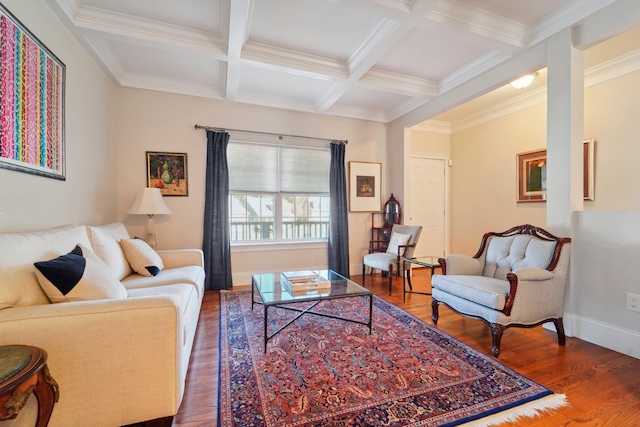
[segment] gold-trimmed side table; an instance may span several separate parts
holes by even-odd
[[[6,345],[0,347],[0,421],[16,418],[25,405],[32,392],[36,396],[38,403],[38,412],[36,427],[44,427],[48,425],[54,405],[59,399],[59,386],[50,374],[46,364],[47,354],[45,350],[37,347],[22,345]]]

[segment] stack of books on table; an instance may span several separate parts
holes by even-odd
[[[328,292],[331,287],[331,282],[319,274],[309,270],[300,271],[284,272],[281,274],[282,278],[281,282],[284,288],[291,293],[302,294],[307,293],[310,291],[323,291]]]

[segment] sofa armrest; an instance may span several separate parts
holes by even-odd
[[[181,249],[177,250],[161,250],[157,251],[162,259],[165,268],[174,268],[195,265],[195,266],[204,267],[204,258],[203,251],[199,249]]]
[[[49,356],[47,361],[51,374],[60,386],[60,399],[52,415],[50,426],[83,425],[87,422],[86,415],[91,414],[104,425],[125,425],[176,414],[184,391],[179,378],[184,337],[179,298],[170,294],[146,297],[14,307],[0,310],[0,345],[21,344],[37,346],[46,350]]]
[[[471,257],[471,256],[459,254],[452,254],[444,257],[443,274],[452,275],[482,275],[484,267],[484,263],[480,259]]]
[[[528,267],[515,270],[512,273],[518,277],[518,281],[545,281],[553,279],[555,277],[555,273],[553,271],[549,271],[545,269],[536,268],[532,268]]]

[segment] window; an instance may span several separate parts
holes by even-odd
[[[320,149],[235,142],[231,141],[226,152],[229,166],[230,190],[229,216],[231,233],[231,241],[252,241],[327,238],[329,225],[329,182],[330,152],[326,149]]]

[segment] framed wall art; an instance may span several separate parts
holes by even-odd
[[[65,77],[65,65],[0,3],[0,26],[1,30],[0,71],[0,168],[15,170],[61,180],[65,180],[65,123],[64,117]]]
[[[546,149],[527,152],[517,154],[517,202],[534,202],[545,201],[546,197],[546,172],[547,160]]]
[[[547,189],[546,172],[547,156],[546,149],[517,153],[517,202],[533,202],[546,201],[546,193]],[[583,180],[583,196],[584,200],[594,200],[595,194],[595,146],[596,142],[594,139],[584,140],[583,169],[584,173]]]
[[[155,152],[146,151],[147,167],[147,187],[159,188],[164,196],[188,196],[188,187],[187,154],[183,153]]]
[[[377,212],[381,210],[381,163],[356,162],[352,161],[349,165],[349,210],[353,212]]]

